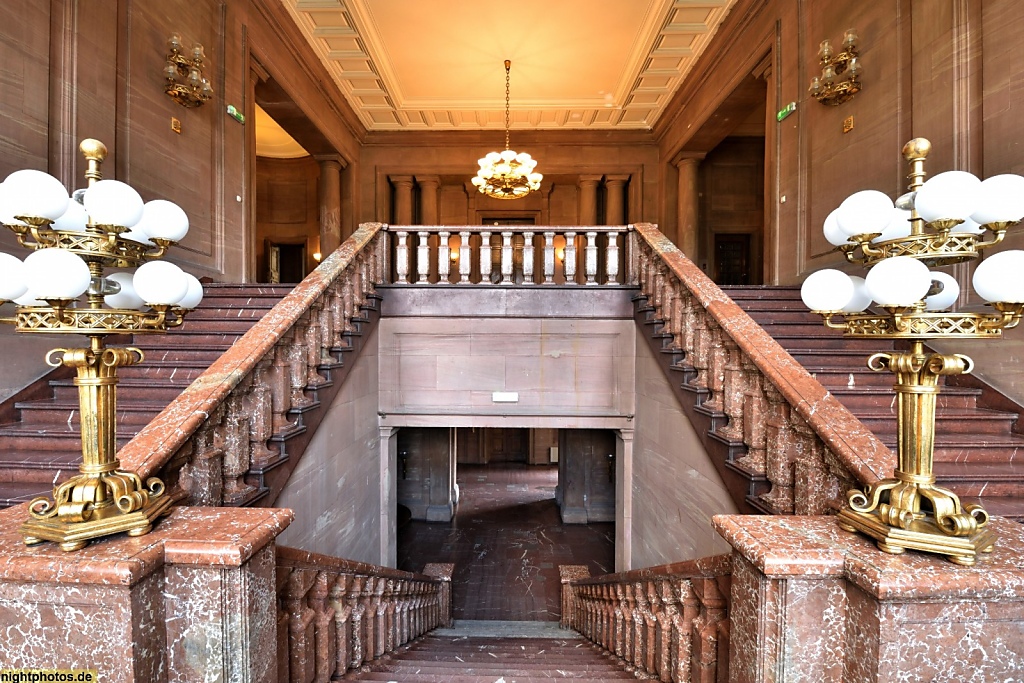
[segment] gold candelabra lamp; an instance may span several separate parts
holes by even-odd
[[[85,335],[89,340],[88,348],[57,348],[47,353],[46,362],[53,367],[64,366],[75,369],[79,396],[82,450],[81,473],[54,487],[52,498],[38,497],[29,503],[30,518],[20,527],[25,543],[31,545],[47,540],[59,543],[66,552],[84,547],[90,540],[120,532],[135,536],[147,533],[172,504],[161,481],[154,477],[143,482],[137,474],[121,470],[116,455],[116,390],[118,368],[138,364],[145,359],[140,348],[113,348],[105,345],[107,335],[160,333],[183,322],[183,316],[203,299],[200,281],[169,262],[156,260],[187,233],[189,220],[182,209],[162,199],[144,203],[134,188],[115,180],[103,180],[100,168],[108,150],[98,140],[84,140],[79,147],[87,160],[87,189],[76,191],[72,199],[58,179],[37,170],[12,172],[0,186],[0,222],[14,233],[19,244],[32,252],[22,261],[10,254],[0,252],[0,303],[13,302],[15,315],[0,320],[14,325],[18,333]],[[105,272],[134,267],[136,272]]]
[[[209,100],[213,93],[212,86],[203,72],[205,54],[203,46],[197,43],[193,46],[190,57],[185,55],[181,35],[174,33],[168,40],[168,53],[164,72],[167,83],[165,89],[166,94],[183,106],[189,108],[197,107]]]
[[[813,77],[808,91],[815,99],[823,104],[837,106],[851,99],[862,88],[859,79],[861,67],[857,46],[858,37],[855,29],[850,28],[845,33],[841,52],[835,53],[830,40],[821,40],[818,55],[822,68],[822,75]],[[836,80],[845,73],[849,76],[845,79]]]
[[[993,310],[989,312],[959,312],[951,310],[961,295],[958,281],[945,272],[928,270],[978,258],[983,250],[1002,242],[1007,230],[1024,216],[1024,176],[998,175],[982,181],[967,172],[943,172],[925,182],[924,163],[932,145],[919,137],[904,145],[903,154],[910,165],[909,191],[894,203],[883,193],[869,189],[849,196],[824,222],[825,237],[851,261],[871,268],[864,279],[831,269],[811,273],[800,289],[804,303],[831,328],[843,330],[848,338],[905,340],[908,350],[873,354],[867,366],[876,372],[891,371],[896,377],[898,436],[898,467],[893,476],[875,483],[865,491],[851,490],[837,520],[845,530],[862,532],[875,539],[879,548],[892,554],[912,549],[944,555],[957,564],[974,565],[980,553],[991,552],[997,538],[986,526],[989,515],[980,505],[963,505],[956,494],[937,485],[933,470],[936,401],[940,376],[970,373],[974,362],[962,354],[938,354],[925,348],[924,342],[935,339],[992,339],[1018,324],[1024,311],[1024,251],[1006,250],[983,259],[975,269],[972,285]],[[873,300],[880,312],[867,311]]]

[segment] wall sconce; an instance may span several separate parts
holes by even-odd
[[[565,257],[565,247],[559,247],[555,249],[555,255],[558,261],[564,263]]]
[[[178,103],[187,108],[197,107],[208,101],[214,92],[202,69],[205,55],[203,46],[197,43],[193,46],[190,57],[185,56],[182,49],[181,35],[173,33],[167,42],[169,51],[164,72],[167,82],[165,92]]]
[[[821,77],[815,76],[811,81],[809,92],[816,100],[823,104],[837,106],[852,98],[862,88],[858,78],[861,68],[857,50],[858,37],[855,29],[850,28],[845,33],[842,45],[843,51],[835,55],[830,40],[826,39],[821,42],[818,54],[822,67]],[[845,80],[837,81],[837,77],[847,72],[850,76]]]
[[[322,257],[322,253],[318,251],[312,254],[312,257],[314,261],[318,263],[321,261]]]

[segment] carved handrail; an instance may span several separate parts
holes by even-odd
[[[277,547],[278,654],[278,681],[325,681],[341,679],[348,671],[396,650],[408,642],[433,629],[450,623],[450,585],[452,566],[448,564],[432,575],[410,573],[286,547]]]
[[[383,281],[388,268],[388,255],[382,223],[364,223],[339,248],[276,305],[118,452],[122,466],[145,477],[161,472],[167,482],[177,480],[192,505],[242,504],[254,495],[253,486],[245,481],[245,474],[252,469],[271,465],[281,456],[269,444],[270,437],[294,429],[289,412],[311,403],[304,392],[326,383],[317,368],[337,362],[336,353],[350,344],[346,337],[361,318],[361,307],[374,295],[374,285]]]
[[[678,683],[720,680],[718,670],[727,671],[728,666],[731,563],[729,554],[590,578],[585,566],[561,566],[562,584],[562,626],[576,630],[597,645],[625,661],[627,665],[649,677]]]
[[[737,465],[767,476],[772,489],[760,498],[763,505],[776,514],[824,514],[832,509],[847,487],[856,483],[867,484],[890,474],[896,459],[888,447],[834,397],[652,224],[635,224],[629,247],[629,279],[640,287],[668,339],[667,346],[679,354],[689,375],[688,386],[704,394],[703,408],[728,417],[728,423],[718,431],[723,438],[742,439],[748,452]]]

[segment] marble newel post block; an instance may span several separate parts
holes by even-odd
[[[729,681],[733,683],[799,681],[854,683],[908,681],[1004,682],[1024,680],[1024,526],[999,518],[990,523],[1000,540],[991,556],[970,568],[958,566],[938,556],[908,551],[901,556],[880,552],[869,538],[839,530],[834,517],[758,516],[716,516],[715,527],[733,547],[731,596]]]
[[[292,521],[292,511],[260,508],[177,508],[149,534],[135,539],[123,535],[95,542],[83,550],[64,554],[55,543],[25,548],[17,531],[26,513],[23,506],[0,511],[0,633],[0,668],[68,668],[97,669],[103,683],[156,682],[274,682],[277,675],[276,557],[273,540]]]

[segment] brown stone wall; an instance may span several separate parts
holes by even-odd
[[[259,156],[256,165],[256,223],[254,248],[256,255],[258,281],[267,281],[268,265],[267,242],[287,244],[304,244],[306,248],[305,270],[307,274],[318,265],[312,255],[319,250],[319,217],[318,190],[319,166],[311,156],[294,159],[274,159]]]

